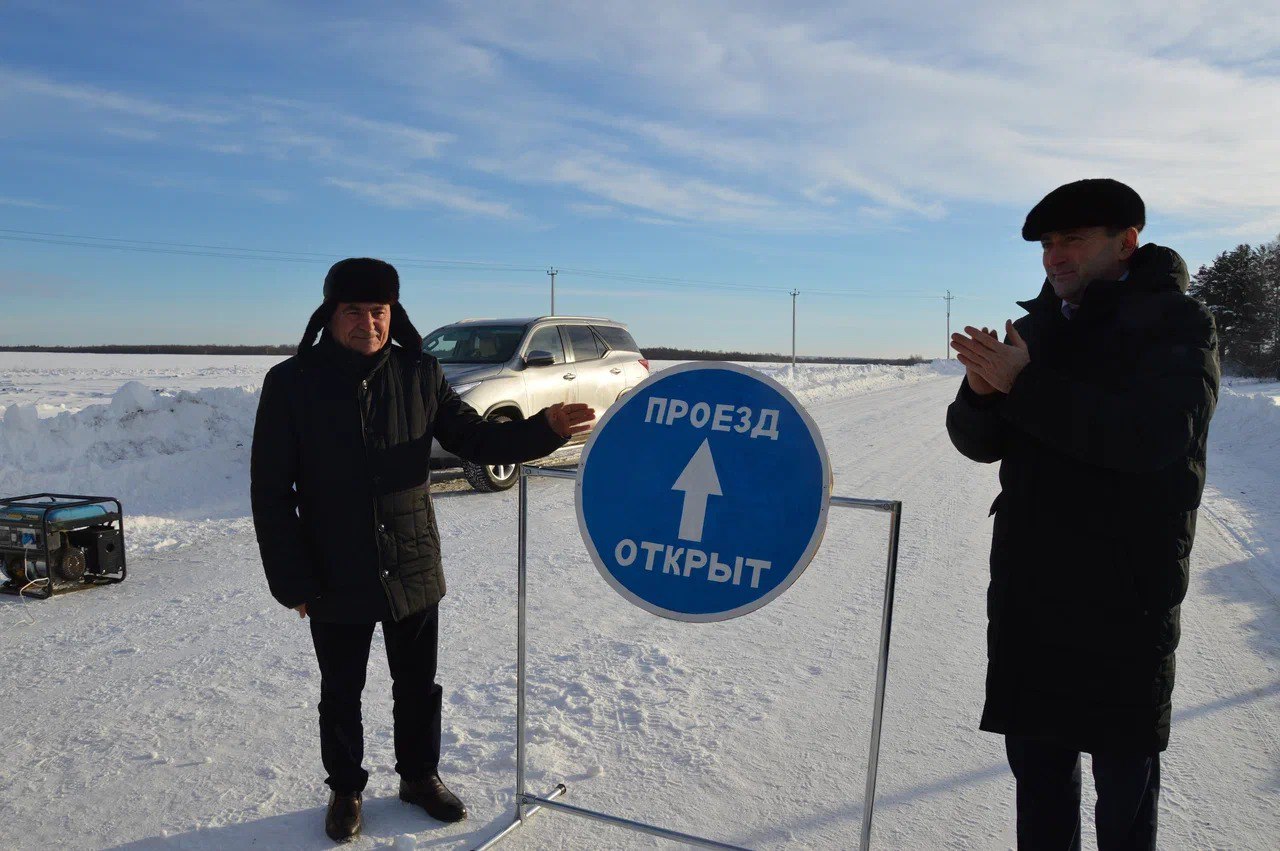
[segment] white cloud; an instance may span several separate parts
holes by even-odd
[[[59,206],[32,200],[0,196],[0,206],[4,206],[51,211],[57,211],[65,209]]]
[[[620,211],[617,207],[608,204],[575,202],[566,206],[572,211],[582,216],[596,218],[605,218],[618,215]]]
[[[545,179],[576,186],[593,195],[607,199],[617,204],[664,213],[669,216],[690,219],[709,217],[714,219],[739,218],[745,221],[757,220],[776,211],[778,205],[770,199],[695,178],[680,179],[662,171],[591,152],[577,152],[555,157],[538,168],[528,169],[529,174],[541,174]]]
[[[159,133],[153,130],[121,125],[102,125],[101,130],[105,134],[134,142],[156,142],[161,138]]]
[[[330,178],[327,183],[384,206],[403,209],[429,207],[439,207],[462,213],[502,219],[514,219],[519,217],[509,204],[483,199],[464,189],[424,175],[403,175],[396,179],[378,182]]]
[[[24,95],[48,101],[61,101],[89,111],[121,115],[168,124],[184,124],[213,125],[224,124],[231,120],[230,116],[216,111],[175,106],[155,99],[125,94],[89,84],[60,82],[38,74],[27,73],[0,68],[0,87],[8,90],[9,96]]]
[[[371,120],[343,114],[340,119],[342,123],[362,134],[367,134],[371,137],[378,137],[381,143],[394,145],[404,155],[412,159],[432,159],[438,156],[442,147],[456,139],[452,133],[432,132],[392,122]]]
[[[340,170],[352,177],[351,184],[363,187],[359,193],[373,200],[390,198],[402,207],[411,193],[423,203],[434,193],[439,205],[472,213],[512,217],[509,206],[470,197],[465,190],[423,178],[394,191],[389,180],[423,160],[435,159],[456,137],[451,133],[428,129],[403,122],[372,118],[301,100],[257,95],[236,100],[207,93],[202,100],[217,107],[195,108],[175,107],[156,98],[54,80],[38,75],[0,69],[0,84],[11,84],[6,96],[0,96],[0,123],[7,123],[11,135],[25,127],[36,133],[73,132],[80,136],[100,135],[142,145],[186,149],[264,162],[298,162],[329,171]],[[154,157],[141,181],[144,185],[225,194],[221,183],[214,184],[192,176],[189,170],[165,172],[162,158]],[[244,193],[272,204],[286,203],[294,194],[284,189],[249,186]],[[101,122],[102,114],[129,120],[127,124]]]
[[[247,158],[310,164],[316,177],[381,204],[427,206],[511,219],[528,187],[554,185],[568,195],[560,208],[582,216],[619,215],[659,222],[701,222],[738,229],[895,228],[946,218],[966,204],[999,205],[1015,217],[1053,186],[1082,176],[1113,176],[1135,185],[1153,210],[1201,231],[1244,232],[1280,216],[1280,16],[1255,0],[1161,0],[954,4],[945,0],[901,5],[831,2],[556,0],[477,4],[455,0],[419,11],[353,12],[340,19],[318,17],[302,5],[278,2],[247,26],[243,9],[206,8],[211,22],[260,49],[305,50],[340,69],[332,106],[294,99],[288,90],[237,101],[214,93],[178,102],[0,69],[0,85],[17,79],[22,97],[38,96],[66,111],[111,112],[139,137]],[[12,94],[0,94],[0,135],[14,133]],[[451,182],[419,174],[424,159]],[[478,169],[484,191],[463,186]]]
[[[1265,218],[1280,207],[1280,85],[1274,58],[1280,45],[1280,16],[1260,14],[1258,3],[1018,4],[809,5],[742,3],[524,2],[490,6],[458,5],[448,26],[455,39],[510,59],[489,64],[524,101],[524,109],[503,100],[488,120],[521,141],[523,155],[550,160],[576,130],[609,140],[610,171],[590,181],[572,167],[557,170],[567,185],[616,203],[622,160],[652,176],[648,183],[669,186],[694,171],[753,200],[745,208],[716,204],[701,213],[714,221],[743,224],[766,197],[782,211],[802,198],[829,213],[862,208],[888,220],[936,219],[961,202],[995,203],[1021,209],[1061,182],[1089,175],[1114,175],[1139,187],[1154,208],[1186,218],[1211,217],[1229,224]],[[534,113],[559,116],[567,127],[540,138],[511,129]],[[545,81],[535,98],[518,69],[534,68]],[[651,192],[653,213],[668,213],[669,193]],[[627,204],[646,203],[629,191]],[[485,92],[502,89],[486,78]]]

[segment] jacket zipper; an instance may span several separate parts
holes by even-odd
[[[373,513],[373,528],[375,543],[375,550],[378,556],[376,567],[378,581],[383,590],[394,620],[396,620],[396,608],[390,592],[385,581],[389,576],[389,571],[384,568],[381,557],[381,549],[378,537],[382,530],[379,514],[377,489],[378,477],[374,476],[373,483],[374,488]],[[368,378],[360,381],[360,389],[357,393],[357,404],[361,427],[361,438],[366,461],[366,469],[371,469],[368,441],[367,424],[364,411],[365,395],[368,391]]]

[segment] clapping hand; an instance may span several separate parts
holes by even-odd
[[[976,328],[966,325],[965,334],[952,334],[951,347],[957,351],[957,358],[966,368],[966,377],[971,389],[979,395],[988,395],[995,392],[1009,393],[1017,377],[1031,360],[1027,345],[1011,321],[1006,320],[1006,328],[1009,344],[1000,343],[993,330]]]
[[[595,411],[585,403],[558,403],[546,409],[545,413],[550,427],[562,438],[568,438],[587,431],[591,428],[589,424],[595,417]]]

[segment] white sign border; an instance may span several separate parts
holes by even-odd
[[[829,456],[819,429],[808,412],[785,386],[762,372],[730,362],[708,361],[695,361],[666,368],[651,375],[631,390],[617,403],[610,408],[594,427],[580,457],[575,484],[575,507],[581,537],[599,573],[612,588],[633,604],[653,614],[681,622],[703,623],[723,621],[744,615],[763,607],[774,600],[795,583],[807,568],[820,546],[825,533],[833,484]],[[721,370],[742,374],[768,385],[789,402],[805,423],[820,457],[822,490],[819,514],[814,531],[802,555],[788,577],[766,595],[732,610],[705,614],[694,614],[674,611],[653,604],[637,595],[618,581],[604,564],[589,533],[583,511],[583,481],[590,453],[598,436],[603,433],[612,417],[633,401],[646,388],[676,374],[696,370]]]

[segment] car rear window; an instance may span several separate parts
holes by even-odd
[[[611,350],[619,350],[641,352],[631,334],[626,329],[615,326],[600,325],[593,327]]]
[[[604,349],[597,337],[590,327],[583,325],[567,325],[563,327],[567,333],[575,361],[584,361],[599,358],[604,354]]]

